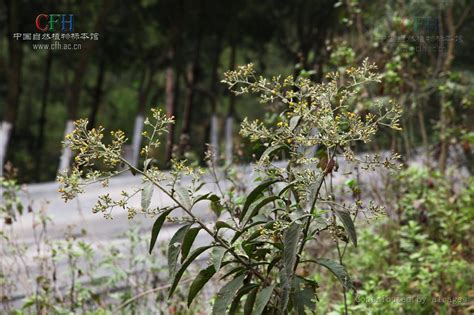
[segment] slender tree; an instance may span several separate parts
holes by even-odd
[[[88,128],[92,128],[96,125],[97,117],[102,102],[103,96],[103,90],[104,80],[106,72],[106,59],[102,56],[99,62],[96,81],[93,93],[91,109],[89,115],[89,123]]]
[[[36,143],[36,165],[35,176],[37,181],[41,180],[40,179],[40,172],[42,168],[43,154],[43,150],[45,139],[45,128],[47,121],[47,112],[48,98],[50,90],[50,85],[52,64],[53,60],[52,55],[52,51],[48,51],[46,58],[46,63],[44,71],[44,77],[41,106],[40,115],[38,122],[38,135]]]
[[[229,105],[227,114],[225,122],[225,158],[226,164],[231,164],[233,159],[233,130],[235,111],[235,94],[230,92],[229,97]],[[236,59],[236,46],[235,41],[232,41],[231,47],[230,62],[229,69],[235,69]]]
[[[165,101],[166,113],[168,117],[177,117],[176,106],[177,86],[179,81],[179,77],[176,73],[174,63],[175,53],[174,48],[170,48],[168,54],[168,62],[165,73]],[[170,124],[167,128],[166,144],[165,161],[167,163],[171,160],[173,152],[174,139],[175,131],[175,124]]]
[[[132,157],[131,162],[136,166],[138,162],[140,150],[145,113],[148,103],[152,89],[155,84],[154,75],[155,77],[155,68],[153,64],[150,67],[144,70],[143,75],[139,89],[138,94],[138,108],[136,118],[135,116],[135,121],[132,139]]]
[[[20,41],[13,38],[13,33],[19,33],[19,23],[20,5],[19,1],[9,0],[11,1],[6,0],[8,37],[8,63],[7,67],[8,81],[6,102],[6,106],[3,119],[0,125],[0,177],[3,173],[3,166],[5,162],[7,151],[12,130],[14,127],[18,110],[20,104],[21,82],[21,74],[23,57],[23,53]]]
[[[211,92],[209,97],[211,104],[211,113],[209,133],[209,141],[213,154],[214,164],[217,160],[219,155],[219,131],[218,129],[219,125],[218,112],[217,104],[218,102],[218,87],[219,83],[218,80],[219,76],[218,71],[219,67],[220,55],[222,50],[221,43],[221,34],[217,34],[216,36],[214,52],[213,56],[211,80]]]
[[[85,78],[87,68],[95,49],[96,45],[95,41],[89,41],[84,44],[79,56],[76,66],[74,70],[73,79],[68,89],[67,98],[67,120],[64,135],[71,133],[73,129],[73,122],[77,117],[83,82]],[[104,29],[107,15],[111,5],[111,0],[105,0],[103,3],[100,11],[96,18],[94,29],[95,32],[102,33]],[[62,152],[58,169],[58,172],[68,170],[72,156],[71,150],[67,147],[65,147]]]
[[[191,61],[186,70],[186,74],[185,78],[186,82],[186,93],[183,114],[179,146],[179,155],[183,156],[184,152],[190,149],[190,139],[192,123],[192,114],[194,107],[196,92],[196,87],[199,79],[198,74],[200,67],[200,58],[203,35],[203,23],[202,19],[203,1],[200,1],[197,17],[197,30],[195,42],[195,46],[193,49],[193,56]]]

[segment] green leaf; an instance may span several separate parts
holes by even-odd
[[[272,293],[275,286],[276,285],[272,285],[268,287],[261,290],[257,295],[255,301],[255,305],[253,309],[252,315],[258,315],[262,314],[270,298]]]
[[[293,222],[285,232],[283,242],[284,247],[283,250],[283,261],[284,269],[281,276],[283,291],[282,297],[280,303],[280,309],[286,310],[287,308],[294,268],[296,261],[297,255],[298,243],[301,232],[301,225],[295,222]]]
[[[270,157],[270,155],[277,151],[281,149],[286,148],[286,145],[280,144],[281,145],[272,146],[268,147],[262,154],[259,161],[262,162],[266,157]]]
[[[347,180],[346,180],[344,184],[350,188],[352,189],[357,186],[357,185],[356,181],[352,178]]]
[[[219,271],[221,266],[222,261],[224,257],[226,250],[224,247],[223,247],[218,246],[214,247],[211,253],[211,261],[212,261],[216,271]]]
[[[217,294],[215,302],[213,307],[212,314],[217,315],[221,315],[226,313],[226,310],[237,291],[242,285],[245,277],[245,275],[240,275],[232,280],[228,283],[222,287],[218,294]]]
[[[249,284],[244,284],[242,288],[238,291],[233,300],[231,306],[229,310],[229,315],[232,315],[236,313],[238,309],[238,307],[243,296],[248,293],[254,289],[258,287],[258,285],[253,283],[247,283]]]
[[[195,239],[201,228],[201,227],[197,226],[199,227],[194,227],[189,229],[186,234],[182,243],[181,256],[181,263],[182,263],[189,253]]]
[[[145,182],[143,187],[142,189],[141,202],[141,206],[143,210],[147,210],[149,207],[151,203],[151,199],[153,194],[153,188],[154,190],[153,183],[149,181],[148,181],[146,182]]]
[[[338,263],[334,261],[327,259],[319,259],[315,261],[322,266],[325,267],[331,271],[338,279],[346,289],[354,289],[353,283],[352,282],[344,267]]]
[[[213,211],[217,218],[219,218],[221,214],[224,207],[218,202],[211,201],[211,210]]]
[[[292,131],[297,127],[299,122],[301,118],[301,116],[294,116],[290,119],[289,126],[290,130],[292,130]]]
[[[230,229],[236,231],[237,231],[237,229],[226,222],[222,221],[217,221],[215,225],[216,229],[218,230],[224,228]]]
[[[251,314],[254,307],[255,302],[257,293],[258,293],[258,287],[257,287],[251,291],[248,295],[246,301],[244,305],[244,315],[249,315]]]
[[[208,200],[212,202],[216,202],[220,201],[220,198],[216,195],[213,193],[209,193],[202,195],[196,198],[194,202],[195,203],[200,202],[198,201]]]
[[[349,212],[345,211],[337,210],[334,211],[337,216],[341,221],[350,239],[354,245],[355,246],[357,246],[357,237],[355,228],[354,223]]]
[[[231,243],[233,243],[242,235],[251,228],[256,226],[258,225],[265,224],[264,228],[269,228],[273,225],[274,221],[268,222],[268,218],[262,216],[256,215],[253,220],[251,224],[246,225],[245,227],[240,230],[237,231],[231,241]]]
[[[281,256],[277,256],[275,257],[274,257],[268,265],[267,268],[267,275],[269,275],[273,267],[281,260]]]
[[[281,197],[284,193],[293,188],[296,182],[292,182],[286,186],[279,192],[278,196],[280,196]]]
[[[172,282],[169,293],[168,297],[170,298],[173,294],[182,276],[189,265],[201,254],[208,249],[214,246],[212,245],[207,245],[209,246],[200,247],[191,252],[187,258],[180,267],[179,269],[176,273]]]
[[[150,241],[149,253],[151,254],[152,251],[154,247],[159,233],[166,218],[173,209],[169,209],[161,213],[156,220],[152,228],[151,240]]]
[[[262,198],[260,202],[253,207],[252,206],[252,210],[248,212],[242,221],[243,221],[243,225],[246,225],[248,221],[256,215],[260,209],[269,203],[279,199],[281,198],[278,196],[267,196],[269,197]]]
[[[317,284],[303,278],[297,276],[293,278],[292,293],[292,299],[293,305],[298,315],[306,315],[305,309],[314,310],[316,305],[314,300],[316,292]]]
[[[232,269],[221,277],[220,280],[222,280],[234,274],[241,274],[246,271],[245,267],[239,266],[236,267]]]
[[[189,289],[187,301],[188,307],[189,307],[195,297],[204,286],[212,277],[216,272],[214,265],[210,265],[205,269],[201,270],[197,276],[192,283]]]
[[[294,221],[285,232],[283,241],[284,248],[283,253],[285,270],[286,270],[288,275],[292,275],[297,256],[298,243],[301,232],[301,225]]]
[[[275,179],[271,180],[265,181],[261,183],[249,193],[243,207],[240,218],[242,220],[245,216],[250,206],[260,195],[266,188],[275,183],[279,181],[278,179]]]
[[[170,278],[173,278],[176,270],[178,257],[181,250],[183,241],[186,234],[193,223],[189,223],[182,227],[174,234],[169,243],[168,248],[168,267],[170,275]]]
[[[180,186],[177,186],[175,189],[176,195],[179,202],[188,210],[190,210],[192,206],[188,190],[187,189]]]
[[[149,158],[145,160],[144,163],[144,170],[147,170],[149,165],[150,165],[150,164],[152,160],[153,159]]]

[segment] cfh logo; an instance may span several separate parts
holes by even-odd
[[[57,31],[57,24],[59,23],[61,27],[61,32],[73,32],[74,28],[74,14],[39,14],[36,18],[35,23],[36,21],[36,27],[39,31],[44,32],[48,31],[53,32]]]

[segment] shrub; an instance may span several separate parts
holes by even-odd
[[[256,164],[257,184],[242,198],[231,198],[215,175],[212,184],[217,184],[218,193],[204,193],[200,169],[192,167],[185,161],[174,160],[170,174],[159,171],[150,153],[159,143],[159,137],[174,120],[153,109],[152,119],[144,122],[149,129],[143,134],[149,141],[142,151],[144,160],[143,167],[137,167],[122,157],[122,146],[127,140],[121,131],[112,132],[112,143],[103,143],[103,128],[87,130],[87,120],[76,121],[76,128],[67,138],[67,144],[76,152],[75,165],[70,174],[59,176],[62,194],[66,201],[76,196],[90,182],[101,181],[106,185],[108,179],[118,173],[115,169],[120,166],[143,178],[143,186],[131,192],[124,191],[120,200],[112,200],[109,195],[101,195],[93,210],[111,218],[113,208],[121,208],[128,212],[131,219],[139,213],[157,216],[151,232],[150,254],[165,220],[178,220],[182,225],[170,241],[168,249],[168,263],[172,286],[168,296],[172,296],[184,272],[197,257],[206,252],[211,256],[211,264],[199,272],[189,289],[188,304],[192,302],[203,286],[218,273],[225,282],[216,297],[213,307],[213,314],[233,313],[240,309],[246,314],[303,312],[314,309],[318,284],[300,271],[310,265],[322,266],[331,271],[341,283],[344,292],[353,290],[354,286],[343,264],[343,256],[348,243],[358,244],[354,223],[359,212],[363,212],[368,216],[379,213],[381,209],[373,204],[365,205],[358,197],[352,204],[343,203],[329,187],[329,179],[338,168],[338,159],[343,158],[371,170],[381,166],[395,169],[397,154],[383,159],[378,155],[359,159],[350,149],[356,142],[370,142],[381,125],[399,130],[400,108],[391,102],[383,103],[374,99],[371,107],[359,112],[355,111],[358,101],[368,97],[363,92],[367,84],[379,81],[374,66],[365,61],[361,67],[330,74],[325,83],[317,84],[305,78],[275,77],[270,80],[257,76],[251,64],[226,73],[224,81],[236,94],[256,93],[262,103],[268,104],[281,113],[275,125],[268,126],[258,120],[252,121],[244,119],[240,134],[266,147]],[[322,231],[327,231],[339,251],[339,261],[334,261],[320,257],[307,257],[305,250],[309,242],[318,239]],[[210,202],[217,219],[210,227],[193,212],[194,205],[204,201]],[[158,208],[150,204],[154,189],[160,191],[171,199],[172,204]],[[198,232],[204,232],[213,238],[211,243],[191,250]],[[130,198],[141,193],[141,208],[135,208],[126,203]],[[285,168],[272,163],[283,151],[288,158]],[[177,219],[170,216],[177,209],[184,211],[185,216]],[[109,171],[99,171],[95,166],[98,162],[107,166]],[[185,187],[182,180],[184,176],[191,176],[191,183]],[[360,195],[353,184],[353,196]],[[218,174],[211,164],[211,173]]]
[[[386,191],[392,194],[399,194],[398,204],[401,208],[401,221],[383,220],[363,231],[360,236],[360,246],[357,251],[350,250],[347,259],[348,268],[353,270],[354,277],[360,285],[357,296],[353,298],[350,308],[352,314],[465,314],[472,308],[471,299],[474,269],[472,264],[473,204],[473,177],[463,180],[457,177],[452,180],[438,173],[422,168],[409,168],[398,175]],[[343,304],[332,306],[335,310],[343,309]],[[327,313],[330,307],[326,305],[321,311]],[[461,187],[453,188],[454,181]],[[331,285],[326,282],[325,287]]]

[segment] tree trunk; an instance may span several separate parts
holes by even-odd
[[[229,114],[226,118],[225,125],[225,161],[226,165],[232,164],[233,160],[233,132],[234,116]]]
[[[47,56],[45,70],[44,75],[44,79],[41,108],[40,117],[38,121],[38,136],[36,144],[36,160],[35,175],[36,181],[40,181],[40,177],[42,168],[43,153],[44,141],[44,136],[47,119],[46,111],[48,103],[48,98],[50,83],[50,79],[52,64],[52,53],[53,52],[49,51]]]
[[[426,125],[423,111],[420,108],[417,112],[418,117],[418,121],[420,125],[420,129],[422,140],[425,159],[425,165],[429,166],[428,165],[429,161],[429,155],[428,138],[426,129]]]
[[[441,98],[440,111],[440,152],[438,160],[438,166],[441,172],[441,173],[445,173],[446,168],[447,164],[449,145],[448,147],[447,127],[448,123],[446,110],[447,111],[446,97],[443,91],[443,94]]]
[[[192,63],[188,67],[186,76],[187,88],[186,96],[183,113],[182,127],[181,131],[179,147],[179,155],[183,156],[186,151],[189,151],[190,147],[190,139],[192,118],[192,114],[194,102],[195,94],[195,87],[198,79],[197,76],[201,44],[201,30],[199,32],[196,45],[195,54]]]
[[[103,88],[104,80],[106,69],[106,60],[102,57],[100,61],[97,78],[95,89],[94,91],[93,100],[89,117],[89,123],[88,127],[91,128],[95,127],[99,110],[101,104],[103,92]]]
[[[192,115],[194,104],[196,86],[198,79],[199,60],[200,56],[202,37],[202,30],[203,26],[200,18],[197,32],[193,59],[186,72],[187,72],[185,80],[187,88],[184,106],[181,132],[179,144],[179,155],[182,157],[186,151],[190,151],[190,139],[192,119]],[[204,1],[200,1],[199,17],[202,17]]]
[[[72,152],[70,148],[67,147],[63,149],[63,152],[60,158],[59,169],[58,167],[58,172],[62,171],[67,172],[69,168],[70,162],[72,158]],[[63,139],[64,138],[73,131],[74,127],[74,121],[72,120],[67,120]]]
[[[137,115],[135,121],[131,147],[132,151],[131,161],[132,165],[137,166],[139,158],[141,143],[145,112],[146,107],[149,93],[153,84],[153,77],[154,73],[153,68],[149,70],[145,70],[143,79],[139,90],[138,97],[138,108]]]
[[[231,164],[233,160],[233,128],[235,109],[235,94],[230,93],[229,98],[229,106],[227,116],[225,122],[225,161],[226,165]],[[232,70],[235,69],[236,57],[236,46],[234,41],[231,48],[230,64],[229,68]]]
[[[174,62],[175,54],[174,49],[170,49],[168,56],[168,65],[166,69],[165,100],[166,109],[166,113],[168,117],[176,117],[176,95],[177,97],[176,89],[176,85],[179,77],[175,75]],[[166,138],[165,161],[167,165],[171,159],[173,154],[173,150],[175,129],[175,124],[169,124],[168,127],[168,132]]]
[[[18,6],[19,2],[14,0],[6,1],[7,13],[7,23],[8,47],[9,59],[7,72],[8,76],[8,88],[6,100],[6,106],[3,120],[0,124],[0,176],[3,176],[3,168],[5,161],[10,137],[15,124],[21,90],[21,72],[23,57],[21,45],[21,41],[13,39],[13,34],[19,32],[18,16],[20,11]]]
[[[213,55],[214,60],[212,68],[211,91],[210,99],[211,103],[211,113],[209,133],[209,138],[210,148],[212,155],[214,165],[216,164],[219,158],[219,121],[217,113],[217,109],[218,81],[218,72],[221,50],[221,34],[217,34],[215,50]]]
[[[446,169],[449,149],[449,138],[447,132],[449,126],[449,120],[447,116],[448,105],[448,101],[446,100],[446,96],[444,92],[441,98],[440,115],[440,124],[441,128],[440,133],[441,137],[440,142],[440,153],[438,163],[439,168],[442,173],[445,173]],[[449,72],[451,67],[452,61],[454,58],[454,50],[455,40],[450,40],[452,41],[448,41],[448,45],[446,55],[444,62],[443,69],[444,73]],[[455,38],[456,33],[456,29],[454,24],[452,10],[452,4],[447,8],[446,15],[446,24],[450,38]]]
[[[195,91],[194,87],[196,78],[196,65],[192,62],[188,67],[186,73],[187,88],[185,101],[183,113],[182,127],[179,142],[179,156],[183,156],[185,151],[189,149],[190,136],[191,126],[192,111],[194,99]]]
[[[83,45],[83,49],[79,55],[79,59],[76,68],[75,67],[73,80],[68,89],[67,109],[68,119],[66,123],[66,131],[68,131],[72,123],[77,117],[77,112],[80,101],[82,86],[88,63],[96,45],[96,41],[88,41]],[[98,16],[95,23],[94,32],[101,33],[105,25],[106,18],[111,2],[110,0],[103,1],[102,9]],[[58,172],[66,171],[69,169],[70,161],[72,157],[72,153],[69,146],[65,146],[61,154]],[[65,132],[65,136],[69,133]]]
[[[210,128],[210,132],[209,130],[210,136],[210,150],[212,150],[212,156],[214,165],[218,162],[219,158],[219,120],[217,115],[214,111],[211,115]]]

